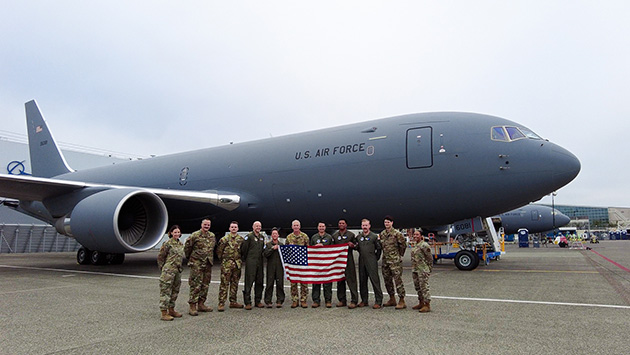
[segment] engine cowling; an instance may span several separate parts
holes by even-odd
[[[69,215],[56,223],[56,227],[59,232],[73,237],[86,248],[109,253],[129,253],[145,251],[154,247],[163,237],[166,232],[168,220],[167,210],[162,200],[152,192],[128,188],[119,188],[102,191],[89,196],[78,202]]]

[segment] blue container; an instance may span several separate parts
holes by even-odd
[[[518,231],[519,245],[519,247],[525,247],[525,248],[529,247],[529,237],[528,232],[526,229],[522,229]]]

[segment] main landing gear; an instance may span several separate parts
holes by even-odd
[[[94,265],[98,265],[111,264],[115,265],[122,264],[125,258],[125,253],[116,254],[118,253],[105,253],[94,250],[90,250],[81,246],[77,252],[77,263],[83,265],[91,264]]]

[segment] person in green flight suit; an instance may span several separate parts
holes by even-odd
[[[251,290],[254,285],[254,305],[259,308],[263,308],[262,298],[264,277],[263,262],[263,256],[262,254],[265,244],[264,236],[261,232],[262,226],[261,222],[257,221],[252,224],[252,231],[244,237],[244,241],[241,247],[241,252],[245,265],[245,277],[243,293],[243,298],[246,310],[252,310]]]
[[[274,284],[275,282],[276,296],[276,308],[281,308],[285,300],[284,283],[284,272],[279,251],[279,246],[283,244],[279,239],[279,232],[277,228],[273,228],[271,232],[271,240],[265,246],[263,254],[267,261],[266,280],[266,285],[264,295],[264,300],[267,308],[272,308],[272,299]]]
[[[318,222],[318,232],[311,237],[310,242],[310,246],[325,246],[333,244],[332,236],[326,232],[326,225],[322,222]],[[313,302],[311,306],[313,308],[319,307],[321,300],[320,296],[321,292],[322,284],[313,284],[312,291],[312,296]],[[332,282],[328,282],[323,284],[325,304],[327,308],[332,308]]]

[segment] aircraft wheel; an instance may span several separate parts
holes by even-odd
[[[454,259],[455,264],[458,269],[462,270],[467,271],[475,269],[478,265],[479,261],[479,257],[474,252],[467,250],[460,250],[456,255]]]
[[[119,253],[121,254],[110,254],[111,256],[110,260],[110,264],[117,265],[124,263],[125,255],[124,253]]]
[[[90,260],[91,264],[96,265],[101,265],[105,263],[106,261],[106,254],[98,251],[91,251],[90,256]]]
[[[91,252],[89,249],[82,247],[80,247],[77,252],[77,263],[81,265],[86,265],[91,263],[90,257]]]

